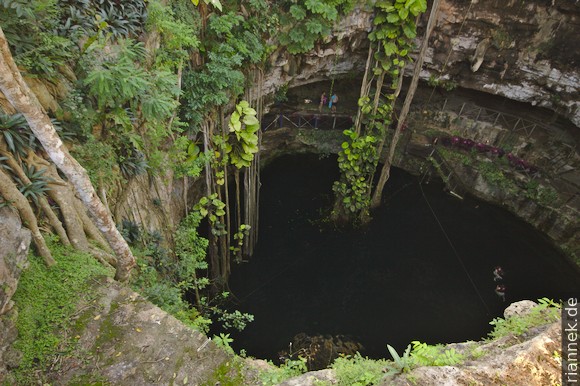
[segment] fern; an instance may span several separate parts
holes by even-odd
[[[413,341],[412,343],[413,347],[411,356],[417,366],[440,366],[455,365],[460,363],[465,359],[464,355],[459,353],[453,348],[445,350],[442,345],[437,345],[433,346],[419,341]]]

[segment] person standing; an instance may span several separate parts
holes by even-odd
[[[331,112],[334,113],[336,112],[336,108],[338,101],[338,96],[335,94],[337,93],[333,93],[330,99],[330,102]]]
[[[327,101],[327,97],[325,92],[323,92],[320,98],[319,112],[321,112],[324,105],[326,105]]]

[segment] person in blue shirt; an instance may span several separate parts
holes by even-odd
[[[336,112],[336,108],[338,101],[338,96],[335,94],[337,93],[333,93],[331,97],[330,96],[329,107],[331,108],[331,112],[334,113]]]

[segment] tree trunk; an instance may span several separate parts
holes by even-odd
[[[97,226],[115,253],[117,260],[115,280],[128,281],[131,269],[135,266],[135,259],[128,245],[121,235],[106,208],[100,200],[91,183],[87,173],[77,161],[72,157],[54,129],[50,119],[35,96],[24,81],[14,61],[9,49],[8,43],[3,32],[0,27],[0,89],[13,107],[24,115],[32,131],[51,159],[67,177],[74,186],[81,200],[91,214]]]
[[[371,62],[373,51],[372,47],[372,43],[370,43],[369,46],[367,59],[365,67],[365,71],[361,85],[360,95],[359,99],[367,95],[369,87],[370,82],[367,82],[368,76],[370,69]],[[361,108],[358,108],[357,115],[355,121],[355,125],[354,130],[359,136],[361,127],[363,113]]]
[[[393,162],[396,148],[400,137],[402,133],[402,129],[409,111],[418,83],[420,73],[428,45],[429,38],[434,27],[438,12],[440,0],[434,0],[425,34],[415,67],[412,81],[399,117],[397,127],[389,148],[388,154],[382,169],[381,174],[372,198],[371,203],[371,208],[377,208],[381,202],[383,189],[390,176],[390,168]]]

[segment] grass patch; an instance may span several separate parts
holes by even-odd
[[[19,314],[17,322],[19,337],[13,346],[24,355],[20,367],[12,372],[19,384],[27,384],[32,383],[35,369],[46,370],[56,355],[69,353],[74,347],[70,338],[65,338],[61,333],[65,330],[73,327],[72,316],[75,312],[80,297],[89,292],[92,284],[90,279],[94,279],[103,275],[113,276],[113,270],[104,267],[89,255],[58,244],[55,240],[48,240],[49,247],[57,263],[54,267],[47,268],[39,257],[33,255],[29,256],[30,266],[22,275],[14,299],[18,308]]]
[[[260,380],[264,386],[276,385],[290,378],[301,375],[307,371],[306,359],[301,358],[297,360],[288,360],[283,364],[279,366],[275,366],[273,365],[271,369],[267,371],[261,372],[260,376]],[[271,362],[268,363],[272,364]]]
[[[385,369],[389,367],[389,361],[385,360],[375,360],[363,357],[358,353],[353,356],[343,357],[337,358],[334,362],[332,366],[336,373],[338,380],[338,385],[345,386],[364,386],[377,384],[385,375]]]

